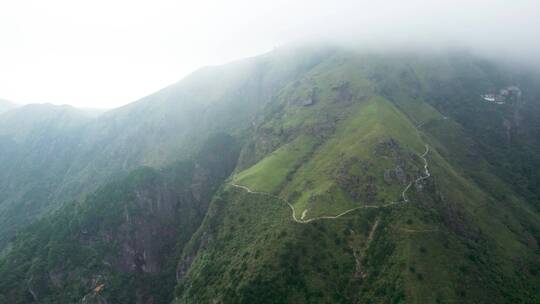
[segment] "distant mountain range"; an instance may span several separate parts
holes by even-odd
[[[0,303],[439,303],[538,303],[540,299],[540,144],[540,72],[498,63],[467,53],[377,53],[331,47],[304,46],[278,49],[268,54],[219,66],[200,69],[181,81],[129,105],[94,116],[70,106],[28,105],[0,113],[0,293]],[[508,95],[502,104],[484,101],[483,96],[511,86],[519,89],[520,95]]]
[[[0,114],[1,114],[17,106],[13,103],[7,100],[1,99],[0,100]]]

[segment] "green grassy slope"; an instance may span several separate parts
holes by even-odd
[[[297,214],[302,214],[306,209],[306,216],[334,215],[360,204],[386,203],[399,200],[403,188],[398,185],[391,185],[377,197],[361,200],[357,197],[353,199],[339,187],[339,169],[362,170],[358,168],[351,168],[351,162],[369,161],[369,173],[363,175],[369,178],[383,179],[380,171],[393,168],[392,161],[381,157],[373,162],[373,147],[384,140],[389,140],[399,134],[404,137],[401,142],[411,151],[423,152],[424,147],[414,130],[414,126],[398,111],[387,102],[382,102],[382,97],[375,97],[375,84],[369,79],[365,61],[346,53],[339,56],[334,56],[320,63],[291,85],[287,86],[278,95],[279,107],[270,109],[270,112],[259,128],[263,134],[270,133],[278,134],[278,141],[285,139],[288,144],[276,150],[264,159],[235,176],[235,182],[240,185],[248,186],[251,190],[278,193],[295,206]],[[298,147],[298,141],[307,136],[317,141],[296,149],[297,153],[287,152],[292,147]],[[308,106],[301,104],[307,98],[311,98],[312,104]],[[285,165],[289,166],[277,174],[278,169]],[[339,207],[326,208],[331,202]],[[264,140],[270,142],[276,139]]]
[[[313,138],[301,136],[273,152],[255,165],[235,175],[233,180],[235,184],[246,186],[253,190],[271,193],[277,191],[294,171],[295,167],[301,164],[303,159],[307,156],[309,152],[313,150],[316,142]]]
[[[404,186],[397,183],[391,184],[373,198],[367,199],[351,199],[344,189],[340,189],[336,170],[350,166],[348,174],[363,175],[373,179],[371,183],[382,185],[384,169],[394,168],[393,159],[384,155],[378,156],[374,155],[374,148],[385,140],[391,138],[395,139],[399,138],[400,143],[413,151],[423,151],[423,146],[414,129],[394,107],[382,98],[376,98],[350,108],[350,116],[337,126],[334,135],[326,141],[296,173],[283,191],[283,196],[292,198],[297,211],[308,210],[310,217],[325,215],[335,215],[361,204],[383,204],[400,200],[400,196]],[[367,170],[361,166],[350,165],[351,162],[361,163],[366,162]],[[398,133],[408,134],[404,137],[398,137]],[[301,197],[294,199],[299,192]],[[369,183],[365,180],[360,182]]]

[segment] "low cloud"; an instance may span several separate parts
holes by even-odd
[[[328,41],[381,49],[410,49],[425,50],[452,48],[467,48],[486,55],[502,57],[540,66],[540,40],[537,33],[540,28],[540,2],[534,0],[492,1],[419,1],[297,0],[252,1],[244,0],[218,1],[186,1],[158,0],[154,1],[102,0],[83,2],[64,0],[39,1],[22,0],[1,2],[0,10],[0,96],[19,102],[42,102],[65,103],[81,106],[112,107],[130,102],[179,79],[203,65],[224,63],[228,61],[265,52],[283,44],[301,41]]]

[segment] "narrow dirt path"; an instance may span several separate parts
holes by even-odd
[[[407,202],[409,201],[406,195],[407,192],[413,184],[425,179],[429,178],[431,175],[428,169],[428,163],[425,157],[429,151],[429,147],[426,143],[425,148],[426,149],[424,153],[418,156],[423,160],[424,164],[424,176],[422,176],[409,183],[403,191],[402,194],[402,199],[401,201],[393,202],[394,203],[398,203]]]
[[[377,219],[372,227],[370,232],[368,236],[367,243],[367,247],[370,244],[377,229],[380,221],[378,217]]]
[[[301,220],[304,220],[305,216],[307,215],[308,209],[305,209],[302,213]]]
[[[233,183],[230,184],[230,185],[237,188],[244,190],[249,193],[251,194],[255,194],[268,196],[276,199],[284,201],[290,208],[292,211],[292,217],[295,222],[300,223],[306,223],[302,220],[297,218],[295,209],[293,205],[286,200],[276,195],[270,194],[270,193],[254,191],[250,189],[246,186],[240,185]]]

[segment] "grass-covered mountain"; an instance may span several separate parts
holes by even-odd
[[[272,53],[223,66],[204,69],[174,85],[134,103],[95,118],[77,119],[80,124],[53,128],[62,132],[36,146],[53,147],[60,141],[62,157],[45,156],[41,169],[15,153],[11,156],[31,172],[11,184],[3,177],[2,210],[27,206],[16,226],[20,230],[5,249],[0,265],[0,292],[8,303],[42,302],[127,303],[453,303],[537,303],[540,299],[540,174],[540,73],[463,53],[373,53],[337,48],[306,47],[276,50]],[[34,212],[24,198],[38,188],[26,187],[39,180],[44,199],[34,199],[41,212]],[[4,131],[6,143],[1,149],[23,149],[17,136]],[[30,173],[43,172],[58,170],[40,179]],[[177,209],[172,210],[165,196],[175,198]],[[486,94],[497,94],[497,103],[483,99]],[[214,177],[201,178],[198,170]],[[136,169],[142,165],[159,169]],[[58,264],[57,254],[66,262]]]
[[[538,249],[540,218],[535,174],[519,164],[537,162],[537,117],[538,88],[533,85],[518,99],[510,99],[503,105],[486,103],[480,96],[484,92],[531,80],[527,77],[521,82],[509,70],[501,70],[488,62],[465,56],[363,55],[338,51],[281,91],[267,108],[242,153],[240,164],[227,186],[216,198],[205,221],[186,249],[178,269],[179,282],[176,292],[178,303],[210,302],[237,303],[369,303],[373,302],[442,303],[466,302],[533,303],[538,301],[539,276]],[[518,175],[525,184],[511,179]],[[429,176],[425,170],[423,158],[427,161]]]

